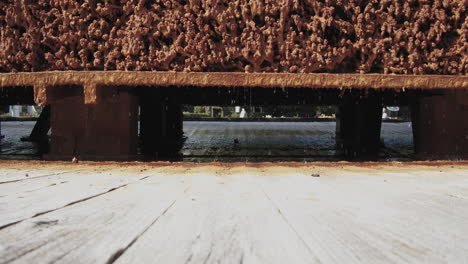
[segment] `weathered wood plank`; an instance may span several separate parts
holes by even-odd
[[[159,219],[187,189],[190,185],[189,181],[185,181],[183,176],[171,175],[173,176],[150,177],[95,198],[37,217],[32,218],[4,229],[0,231],[1,242],[0,253],[0,263],[56,263],[110,263],[121,254],[151,226],[157,224]]]
[[[76,173],[72,173],[56,174],[50,177],[39,177],[25,181],[16,182],[0,185],[0,229],[4,227],[40,214],[61,208],[70,204],[90,198],[107,192],[111,190],[139,180],[145,176],[130,176],[106,173],[82,174]]]
[[[34,179],[44,177],[52,177],[61,175],[67,173],[75,173],[85,170],[80,168],[73,169],[71,168],[67,170],[55,170],[52,168],[48,170],[33,170],[11,169],[2,169],[0,172],[0,184],[4,184]]]
[[[192,187],[186,195],[153,226],[144,234],[118,259],[116,263],[309,263],[314,262],[314,257],[304,243],[284,220],[255,184],[250,175],[223,175],[222,171],[207,175],[190,175],[195,178]]]
[[[273,178],[258,178],[262,187],[284,217],[294,227],[321,262],[328,263],[359,263],[363,261],[373,263],[468,263],[468,238],[463,230],[468,230],[467,210],[468,206],[468,178],[466,174],[458,175],[437,174],[431,173],[426,176],[405,174],[377,174],[374,170],[373,174],[347,174],[343,176],[322,175],[322,177],[313,177],[306,175]]]
[[[464,168],[399,166],[391,167],[354,166],[338,163],[322,167],[266,167],[258,165],[248,168],[239,165],[199,166],[172,166],[143,172],[141,168],[132,167],[116,170],[101,174],[89,174],[87,179],[71,175],[47,177],[0,185],[0,195],[31,192],[31,197],[47,197],[45,201],[68,199],[67,192],[60,192],[60,185],[48,187],[63,177],[72,178],[74,188],[82,190],[90,187],[78,182],[109,182],[113,179],[129,178],[137,181],[123,187],[36,217],[31,217],[19,223],[0,229],[0,263],[35,263],[52,262],[71,263],[137,262],[176,263],[183,262],[308,263],[360,263],[365,262],[376,263],[468,263],[468,239],[468,175]],[[72,194],[77,192],[70,186],[65,189]],[[30,206],[35,207],[41,203],[40,199]],[[318,172],[322,174],[319,178],[311,175]],[[156,175],[141,180],[144,175]],[[6,215],[0,211],[0,220]],[[134,177],[124,176],[131,172]]]
[[[127,71],[56,71],[52,72],[0,73],[0,87],[23,86],[32,86],[37,87],[36,96],[41,93],[45,86],[79,84],[91,89],[89,94],[96,94],[92,92],[96,85],[128,85],[133,86],[137,85],[158,86],[196,86],[203,87],[208,86],[231,87],[296,87],[319,88],[334,88],[397,89],[440,89],[449,88],[468,89],[468,76],[462,75],[401,75],[379,74],[338,74],[316,73],[305,74],[299,73],[251,73],[229,72],[169,72]]]

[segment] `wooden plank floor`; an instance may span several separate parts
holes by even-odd
[[[139,163],[132,164],[64,163],[42,164],[34,174],[32,169],[37,166],[32,162],[10,163],[0,161],[0,263],[266,263],[468,263],[468,162],[442,163],[389,163],[361,164],[345,163],[277,164],[265,163],[243,164],[203,164],[187,163],[165,164]]]

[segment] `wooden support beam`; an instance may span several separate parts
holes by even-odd
[[[118,90],[116,87],[100,85],[93,83],[88,83],[83,85],[84,103],[87,104],[98,104],[106,100],[116,96],[118,92]]]
[[[51,101],[50,95],[47,93],[49,89],[45,83],[39,83],[35,85],[34,86],[34,100],[37,105],[42,106],[48,105],[46,104],[50,101]]]
[[[88,83],[83,85],[84,93],[84,100],[85,104],[97,104],[100,99],[98,95],[98,87],[96,84],[92,83]]]
[[[415,149],[416,154],[419,158],[426,159],[445,159],[452,158],[456,159],[468,157],[468,91],[452,90],[446,90],[438,92],[438,95],[426,97],[421,97],[416,99],[411,106],[413,130]]]
[[[136,97],[123,92],[111,99],[107,99],[96,105],[85,105],[83,96],[69,96],[56,101],[51,107],[51,127],[52,129],[50,147],[50,151],[46,158],[49,159],[69,159],[76,157],[81,159],[104,160],[125,160],[134,158],[137,154],[138,110],[138,106]]]
[[[99,97],[98,86],[170,86],[225,87],[302,88],[361,89],[395,89],[400,90],[423,89],[427,90],[434,89],[468,89],[468,76],[460,75],[455,76],[443,75],[397,75],[375,74],[327,74],[323,73],[311,74],[287,73],[237,73],[215,72],[143,72],[133,71],[129,72],[115,71],[90,71],[76,72],[68,71],[57,72],[0,73],[0,87],[29,86],[35,86],[36,98],[37,103],[43,104],[48,102],[46,90],[52,86],[81,85],[85,87],[85,99],[87,103],[95,104]]]
[[[139,102],[140,106],[140,133],[142,148],[142,152],[148,159],[156,158],[171,159],[176,157],[178,152],[182,148],[183,126],[183,115],[181,107],[177,100],[177,96],[173,92],[167,91],[162,91],[160,89],[151,91],[147,90],[140,94]]]
[[[38,84],[34,86],[34,100],[37,105],[42,106],[49,105],[68,97],[83,96],[83,86],[74,84],[58,85],[50,85]]]
[[[380,148],[380,138],[382,118],[382,98],[380,93],[372,93],[363,96],[355,92],[344,95],[338,109],[337,118],[336,135],[337,147],[343,151],[347,159],[376,159]]]

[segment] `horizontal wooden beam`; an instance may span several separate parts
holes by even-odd
[[[310,74],[288,73],[250,73],[228,72],[180,72],[96,71],[56,71],[49,72],[0,73],[0,87],[34,86],[36,103],[42,105],[47,104],[49,100],[48,91],[49,87],[72,85],[82,85],[85,103],[90,104],[98,103],[102,96],[104,87],[109,86],[185,86],[208,87],[254,87],[277,88],[308,88],[349,89],[393,89],[402,90],[421,89],[425,90],[432,89],[468,89],[468,75],[396,75],[374,74],[337,74],[315,73]]]
[[[47,86],[76,84],[81,85],[127,85],[134,86],[138,85],[149,86],[196,86],[205,87],[210,86],[233,87],[247,87],[322,88],[344,88],[367,89],[443,89],[447,88],[468,89],[468,75],[397,75],[375,74],[337,74],[315,73],[308,74],[292,73],[248,73],[226,72],[187,72],[109,71],[56,71],[54,72],[0,73],[0,87],[11,86],[33,86],[38,85]]]

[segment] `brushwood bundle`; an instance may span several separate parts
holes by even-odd
[[[426,74],[461,75],[468,73],[468,20],[467,16],[468,0],[230,0],[107,0],[103,1],[89,0],[2,0],[0,4],[0,72],[60,71],[71,70],[185,71],[209,72],[214,71],[236,72],[365,73]]]

